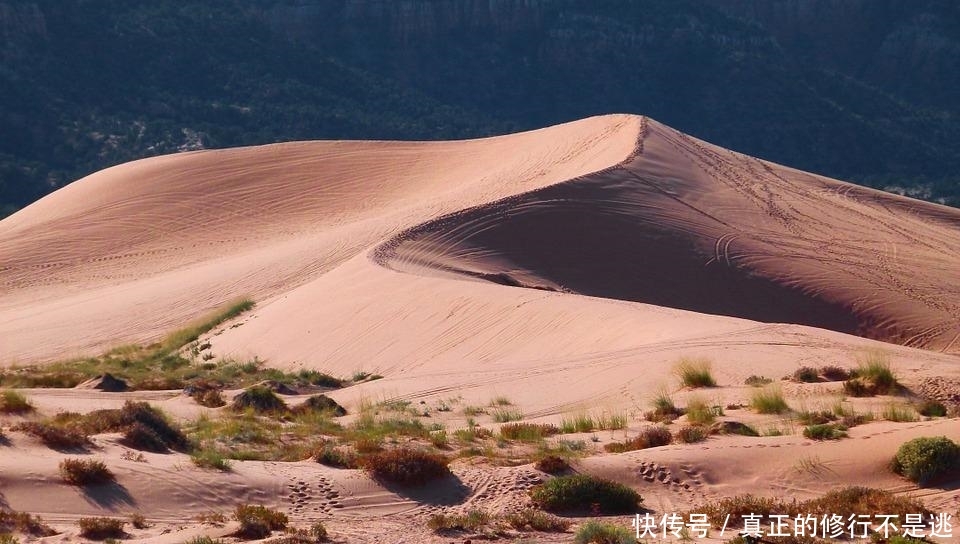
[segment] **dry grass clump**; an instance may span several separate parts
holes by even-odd
[[[43,444],[52,449],[63,451],[72,451],[85,449],[91,445],[91,443],[86,435],[76,430],[39,422],[23,422],[12,427],[12,430],[19,431],[39,439]]]
[[[571,522],[565,519],[557,517],[535,509],[528,508],[517,512],[511,513],[504,516],[504,521],[514,529],[521,531],[554,532],[564,532],[570,527]]]
[[[701,442],[707,439],[709,433],[703,426],[683,426],[677,433],[676,437],[679,442],[684,443],[694,443]]]
[[[552,512],[570,512],[590,509],[601,514],[634,514],[642,501],[642,497],[634,490],[620,483],[583,474],[555,477],[531,490],[530,495],[532,502],[539,508]]]
[[[705,400],[698,396],[688,398],[685,414],[688,423],[692,425],[708,425],[714,422],[719,410],[716,409],[707,404]]]
[[[0,509],[0,533],[7,533],[15,531],[22,533],[40,537],[51,536],[57,534],[55,530],[49,526],[43,523],[41,518],[25,512],[11,511]]]
[[[334,417],[339,417],[347,415],[347,410],[329,397],[322,394],[318,394],[310,397],[301,404],[295,407],[292,411],[295,414],[300,414],[314,412],[321,412],[329,414]]]
[[[571,467],[567,460],[557,455],[545,455],[535,462],[535,467],[536,469],[546,473],[555,475],[569,471]]]
[[[652,401],[652,411],[646,413],[645,418],[652,422],[661,422],[668,423],[679,417],[683,414],[682,410],[677,407],[669,393],[666,390],[662,389],[657,392]]]
[[[884,420],[895,422],[915,422],[919,420],[918,414],[910,405],[902,405],[894,403],[889,403],[884,409],[881,415]]]
[[[235,535],[244,539],[261,539],[267,537],[275,530],[282,530],[286,528],[289,521],[287,516],[281,512],[269,509],[262,505],[241,504],[236,507],[234,513],[234,518],[241,524]]]
[[[705,387],[715,387],[717,384],[711,373],[712,365],[711,361],[707,359],[682,358],[677,365],[675,372],[679,379],[682,387],[698,388]]]
[[[895,394],[899,388],[899,384],[889,364],[889,358],[885,352],[875,351],[866,355],[861,361],[857,369],[851,372],[851,377],[844,384],[844,393],[857,397],[864,397],[885,394]]]
[[[776,386],[769,386],[753,392],[750,405],[753,409],[762,414],[779,414],[789,411],[789,407],[786,402],[780,388]]]
[[[911,440],[901,445],[894,458],[891,467],[893,471],[904,476],[913,481],[923,485],[940,475],[952,469],[956,471],[958,462],[960,462],[960,446],[945,436],[937,437],[922,437]]]
[[[535,442],[541,440],[546,437],[561,433],[560,429],[554,425],[550,424],[520,423],[511,423],[501,426],[499,430],[501,437],[507,440],[517,440],[527,442]]]
[[[375,479],[379,481],[404,485],[422,485],[433,480],[446,477],[451,474],[448,466],[449,460],[445,456],[407,447],[399,447],[365,456],[361,462],[362,467]]]
[[[613,523],[590,520],[583,524],[577,531],[573,539],[574,544],[634,544],[638,541],[635,538],[635,531],[627,526]]]
[[[606,452],[619,453],[661,446],[667,445],[671,443],[673,438],[669,430],[663,425],[645,427],[638,435],[623,442],[614,442],[603,445]]]
[[[821,366],[820,373],[824,378],[825,380],[834,382],[837,381],[844,381],[850,378],[850,371],[841,367],[833,365]]]
[[[815,383],[820,381],[818,370],[814,368],[805,366],[799,368],[793,373],[792,378],[795,381],[803,383]]]
[[[4,390],[0,395],[0,413],[9,414],[24,414],[34,411],[34,407],[23,394],[12,390]]]
[[[222,392],[224,387],[222,383],[199,379],[189,385],[184,391],[199,405],[210,408],[218,408],[226,405],[226,401],[223,396]]]
[[[81,536],[93,540],[118,539],[122,538],[126,534],[123,529],[125,522],[119,519],[103,517],[85,517],[79,519],[77,523],[79,527]]]
[[[803,432],[804,437],[814,440],[835,440],[847,437],[846,427],[837,424],[828,423],[824,424],[815,424],[807,426]]]
[[[191,455],[191,460],[195,466],[202,468],[206,468],[218,470],[225,472],[229,472],[232,466],[230,460],[220,452],[215,449],[209,448],[204,448],[194,451]]]
[[[231,407],[234,411],[241,412],[251,410],[256,413],[282,413],[287,411],[287,404],[277,394],[268,387],[257,385],[249,388],[234,398]]]
[[[355,452],[345,448],[339,447],[329,442],[323,444],[315,453],[313,457],[315,461],[321,464],[337,468],[344,468],[351,469],[358,468],[359,464],[359,459]]]
[[[96,460],[74,459],[65,459],[59,463],[59,469],[61,477],[65,482],[71,485],[81,486],[101,484],[115,481],[115,476],[102,461]]]
[[[745,379],[744,384],[753,387],[761,387],[769,384],[773,382],[773,380],[764,376],[752,375]]]

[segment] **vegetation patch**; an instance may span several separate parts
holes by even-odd
[[[744,384],[753,387],[761,387],[769,384],[774,381],[770,378],[756,375],[752,375],[745,379]]]
[[[624,525],[594,520],[590,520],[581,525],[575,534],[573,544],[634,544],[637,542],[635,538],[635,531],[629,527]]]
[[[543,472],[554,475],[568,472],[571,468],[570,464],[565,458],[555,455],[550,454],[542,457],[535,462],[535,468]]]
[[[955,468],[960,459],[960,446],[945,436],[937,437],[922,437],[911,440],[901,445],[898,450],[892,463],[892,467],[894,471],[921,485],[925,484],[944,473]]]
[[[52,449],[63,451],[83,450],[92,445],[88,438],[85,434],[75,430],[40,422],[23,422],[12,427],[12,430],[19,431],[39,439],[43,444]]]
[[[322,394],[318,394],[310,397],[305,401],[293,409],[293,413],[298,414],[309,412],[322,412],[327,413],[334,417],[339,417],[347,415],[347,410],[329,397]]]
[[[509,423],[501,426],[499,431],[502,438],[509,440],[517,440],[527,442],[533,442],[541,440],[546,437],[560,433],[560,429],[554,425],[550,424],[520,423]]]
[[[262,505],[241,504],[235,508],[234,517],[240,524],[240,528],[236,531],[236,536],[246,539],[261,539],[270,535],[272,531],[285,529],[289,521],[287,516],[281,512],[269,509]]]
[[[711,373],[712,367],[712,363],[707,359],[701,359],[683,358],[677,365],[675,372],[679,379],[682,387],[696,388],[707,387],[715,387],[717,384]]]
[[[890,403],[883,409],[882,416],[884,420],[895,422],[915,422],[919,420],[919,417],[916,411],[908,405],[903,405],[894,403]]]
[[[821,367],[820,373],[824,378],[825,380],[833,382],[838,381],[844,381],[850,378],[850,371],[841,367],[833,365]]]
[[[769,386],[753,392],[750,405],[753,409],[762,414],[780,414],[789,411],[789,407],[786,402],[780,388],[776,386]]]
[[[115,476],[102,461],[97,460],[75,459],[65,459],[59,463],[59,469],[61,477],[65,482],[71,485],[81,486],[102,484],[115,481]]]
[[[11,390],[5,390],[0,393],[0,413],[7,414],[15,414],[17,415],[29,413],[34,411],[34,407],[22,393]]]
[[[191,460],[196,467],[203,468],[213,469],[225,472],[231,471],[231,464],[229,459],[220,452],[214,449],[209,449],[205,448],[194,451],[191,455]]]
[[[118,539],[123,538],[126,534],[123,528],[125,524],[123,520],[105,517],[83,517],[78,520],[78,524],[81,536],[93,540]]]
[[[359,460],[357,455],[352,451],[343,447],[339,447],[331,443],[325,443],[318,449],[314,455],[314,460],[319,463],[328,466],[339,468],[354,469],[359,467]]]
[[[433,480],[446,477],[451,474],[448,465],[449,461],[445,456],[407,447],[399,447],[365,456],[361,462],[363,468],[370,473],[371,477],[379,481],[404,485],[421,485]]]
[[[669,430],[664,425],[658,425],[654,426],[649,426],[640,431],[638,435],[623,442],[614,442],[603,445],[605,450],[612,453],[619,453],[661,446],[667,445],[671,443],[673,438]]]
[[[249,388],[234,398],[231,407],[234,411],[243,412],[247,410],[251,410],[256,413],[282,413],[287,411],[287,405],[274,391],[267,387],[261,385],[257,385]]]
[[[868,354],[859,364],[858,368],[851,372],[851,377],[844,384],[844,390],[846,394],[857,397],[863,397],[896,393],[899,389],[899,384],[890,367],[888,356],[883,352],[876,351]]]
[[[552,512],[593,511],[603,514],[626,514],[636,512],[642,501],[641,496],[631,488],[619,483],[583,474],[554,477],[543,484],[532,489],[530,495],[534,504],[540,508]]]
[[[707,404],[705,400],[697,395],[688,399],[685,413],[688,423],[692,425],[708,425],[714,422],[719,410]]]
[[[795,381],[803,383],[812,383],[819,382],[820,378],[817,369],[810,367],[802,367],[793,372],[792,379]]]
[[[682,410],[677,407],[669,393],[664,390],[660,390],[654,397],[652,401],[652,411],[645,413],[646,419],[652,422],[663,422],[668,423],[679,417],[683,414]]]
[[[707,439],[709,433],[707,431],[703,426],[683,426],[677,433],[676,437],[679,442],[686,443],[694,443],[701,442]]]
[[[24,512],[19,512],[10,510],[0,509],[0,533],[18,532],[39,537],[51,536],[57,534],[55,530],[44,523],[40,517]]]
[[[803,432],[804,437],[814,440],[834,440],[847,437],[846,428],[840,425],[834,424],[814,424],[806,427]]]

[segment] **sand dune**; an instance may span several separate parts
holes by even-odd
[[[908,387],[928,378],[960,377],[960,212],[827,179],[718,148],[646,118],[622,115],[598,117],[516,135],[461,142],[308,142],[181,154],[128,163],[88,176],[0,222],[0,365],[59,360],[129,342],[147,342],[239,295],[255,298],[258,308],[205,337],[217,358],[260,358],[281,369],[315,368],[346,377],[359,370],[384,374],[385,378],[330,393],[351,409],[372,398],[431,403],[454,397],[464,404],[484,404],[494,396],[507,396],[529,420],[557,422],[566,414],[588,411],[627,412],[634,432],[653,392],[665,387],[685,399],[670,370],[679,357],[710,357],[721,388],[712,393],[718,405],[747,403],[750,392],[743,379],[755,374],[778,378],[803,366],[852,365],[863,349],[883,349]],[[359,471],[336,471],[311,463],[243,463],[223,482],[173,456],[151,456],[145,466],[120,458],[124,449],[108,436],[97,439],[117,469],[122,492],[105,499],[68,495],[53,481],[59,455],[17,434],[0,456],[0,501],[66,524],[80,515],[148,507],[167,525],[222,505],[252,500],[283,506],[300,521],[327,519],[343,536],[367,542],[379,531],[403,532],[443,508],[513,508],[543,475],[531,467],[476,467],[465,461],[454,468],[461,483],[427,499],[384,489]],[[875,477],[902,440],[927,433],[960,436],[956,419],[900,425],[882,423],[837,444],[816,445],[798,436],[766,438],[762,446],[741,437],[712,438],[706,446],[693,445],[585,459],[581,469],[629,482],[650,498],[647,504],[665,512],[744,488],[765,494],[813,494],[818,486],[860,483]],[[105,393],[87,390],[34,390],[29,397],[46,416],[67,408],[83,412],[133,399],[149,400],[183,421],[207,412],[178,392]],[[815,406],[839,395],[839,384],[784,384],[790,402]],[[828,472],[793,474],[797,460],[816,451]],[[910,494],[917,489],[887,474],[877,484]],[[935,507],[953,508],[954,494],[939,492],[927,496]],[[668,470],[683,481],[664,484],[645,477]],[[452,427],[465,425],[463,416],[448,415],[441,421]],[[360,520],[378,519],[382,525],[360,529]],[[155,531],[137,536],[174,542]],[[623,438],[612,431],[597,439],[602,442]]]

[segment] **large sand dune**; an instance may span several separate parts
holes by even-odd
[[[453,397],[466,405],[505,395],[530,419],[557,421],[561,415],[598,409],[639,415],[658,388],[677,389],[670,369],[679,357],[710,357],[721,388],[714,392],[718,405],[745,403],[750,393],[743,380],[754,373],[778,378],[802,366],[852,365],[861,350],[884,348],[907,386],[928,378],[960,378],[960,212],[809,174],[718,148],[640,116],[602,116],[522,134],[462,142],[308,142],[167,156],[121,165],[82,179],[0,222],[0,365],[51,361],[131,342],[147,342],[239,295],[257,300],[257,309],[208,335],[219,358],[258,357],[279,368],[317,368],[340,376],[366,370],[386,377],[330,394],[351,409],[365,400],[399,398],[428,404]],[[297,519],[332,519],[339,534],[365,542],[422,522],[440,506],[509,508],[540,475],[530,467],[456,467],[462,486],[427,501],[386,490],[356,471],[335,471],[310,463],[244,463],[224,482],[166,455],[149,458],[150,470],[120,459],[121,448],[109,437],[99,440],[118,470],[123,492],[98,502],[51,484],[59,456],[18,435],[0,456],[0,501],[65,522],[87,513],[149,507],[162,522],[251,499],[288,506]],[[886,423],[853,432],[854,440],[818,447],[797,435],[769,438],[761,446],[740,437],[712,439],[709,446],[685,446],[586,459],[582,469],[628,481],[649,497],[647,505],[665,512],[740,490],[809,497],[820,487],[869,482],[902,492],[915,489],[889,473],[877,478],[900,441],[926,433],[960,435],[955,418],[902,426]],[[36,390],[30,396],[44,415],[66,408],[83,412],[131,398],[151,400],[182,420],[204,411],[178,392],[114,394],[87,391]],[[791,402],[823,403],[836,396],[839,384],[785,384]],[[924,495],[935,507],[956,508],[949,488]],[[796,461],[815,450],[822,472],[800,473]],[[286,501],[306,485],[320,499]],[[376,528],[355,521],[380,518]],[[659,481],[665,470],[682,478]]]

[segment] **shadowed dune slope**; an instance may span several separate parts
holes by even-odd
[[[777,165],[718,148],[648,119],[636,154],[616,167],[458,213],[416,227],[378,249],[377,259],[392,269],[420,273],[451,273],[508,285],[557,290],[771,322],[804,324],[911,346],[956,352],[960,349],[960,213],[955,210],[862,188]]]

